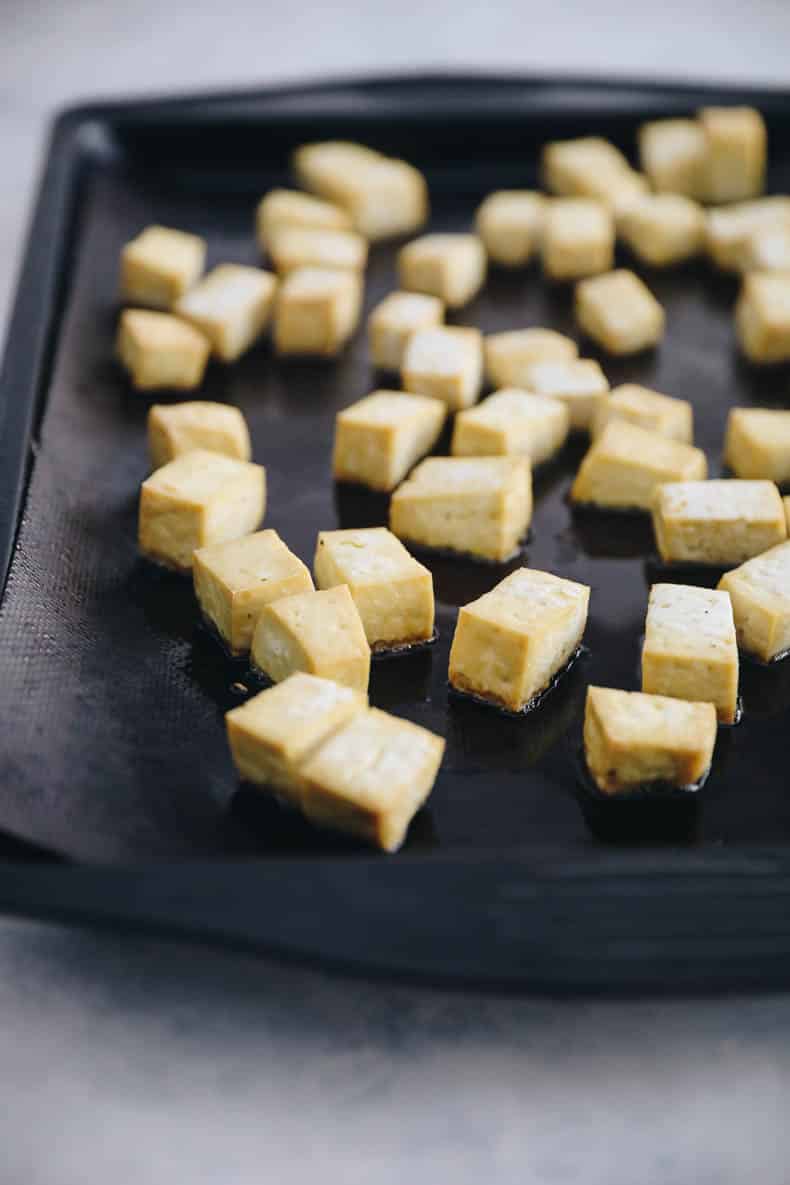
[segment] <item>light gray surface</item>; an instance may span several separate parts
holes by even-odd
[[[479,997],[347,980],[201,948],[5,920],[0,925],[0,1182],[4,1185],[85,1185],[297,1183],[479,1185],[483,1181],[517,1185],[725,1185],[747,1181],[778,1185],[786,1181],[790,1147],[785,1118],[790,1102],[790,999],[774,998],[681,1002],[551,1002]],[[328,3],[291,4],[52,2],[0,0],[0,325],[5,314],[46,117],[53,108],[88,96],[247,84],[339,71],[458,65],[786,82],[790,6],[777,2],[638,5],[629,0],[554,5],[515,2],[500,9],[440,0],[432,5],[372,2],[353,10]]]

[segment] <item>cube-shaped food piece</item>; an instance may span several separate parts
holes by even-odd
[[[455,419],[451,450],[453,456],[476,456],[518,454],[527,455],[534,466],[554,455],[563,445],[567,437],[570,424],[570,415],[567,405],[560,400],[514,388],[504,388],[495,392],[475,407],[458,413]]]
[[[427,185],[423,176],[418,170],[404,161],[387,157],[363,145],[340,141],[328,141],[301,146],[294,154],[293,162],[296,175],[303,186],[323,198],[336,203],[348,213],[356,230],[370,240],[375,241],[416,231],[427,220],[429,207]]]
[[[368,642],[372,649],[386,650],[430,641],[434,633],[434,600],[432,575],[429,570],[412,557],[397,537],[384,527],[319,531],[314,563],[316,584],[321,590],[347,584],[359,612]]]
[[[430,795],[441,763],[445,746],[444,739],[414,723],[372,708],[353,718],[325,742],[302,768],[305,785],[301,805],[307,818],[322,826],[352,834],[388,852],[396,851],[403,843],[411,820]]]
[[[764,120],[758,111],[749,107],[707,107],[698,111],[698,118],[705,140],[705,200],[716,203],[733,202],[755,197],[763,191],[765,178],[767,138]]]
[[[725,438],[724,461],[738,478],[751,479],[765,479],[781,484],[790,483],[790,410],[758,408],[732,408],[729,413]]]
[[[357,327],[361,310],[362,284],[358,274],[349,270],[318,268],[303,268],[291,272],[282,282],[276,305],[274,321],[274,343],[278,354],[314,355],[331,357],[339,353]]]
[[[755,656],[765,662],[770,662],[785,655],[790,649],[790,542],[784,542],[769,549],[723,575],[717,587],[728,593],[731,599],[738,643],[742,650]]]
[[[429,549],[447,550],[502,563],[515,554],[529,527],[532,513],[531,467],[526,457],[487,457],[477,458],[431,457],[420,463],[393,495],[390,505],[390,529],[401,539]]]
[[[446,404],[439,399],[396,391],[378,390],[337,413],[333,457],[333,475],[336,481],[355,482],[376,490],[391,491],[400,483],[415,463],[429,452],[440,435],[447,413]]]
[[[628,205],[617,217],[617,229],[621,238],[641,261],[652,266],[662,267],[688,259],[698,254],[705,246],[706,220],[702,207],[691,199],[679,194],[654,194],[640,197]]]
[[[598,137],[584,137],[573,140],[551,142],[544,147],[542,157],[542,172],[547,189],[560,196],[571,197],[596,198],[615,207],[647,191],[647,180],[632,169],[624,155],[610,142]]]
[[[126,309],[121,313],[116,346],[117,355],[130,376],[133,386],[139,390],[174,389],[185,390],[197,388],[202,381],[210,351],[210,344],[206,337],[184,321],[170,314],[138,309]]]
[[[549,277],[559,280],[572,280],[609,271],[613,266],[615,234],[613,217],[605,205],[595,199],[563,198],[549,203],[544,224],[542,247],[543,268]]]
[[[391,293],[380,302],[371,313],[368,320],[368,330],[370,357],[373,365],[380,369],[395,372],[401,369],[407,345],[415,331],[440,326],[444,319],[444,306],[437,297],[416,293],[397,291]]]
[[[370,667],[370,649],[360,616],[348,587],[343,585],[331,589],[301,593],[281,598],[263,607],[253,634],[251,650],[252,665],[274,682],[280,682],[296,671],[304,671],[362,691],[367,691]]]
[[[165,310],[172,308],[176,301],[190,289],[203,272],[207,243],[197,235],[152,224],[123,247],[121,258],[121,296],[124,301]]]
[[[655,491],[653,510],[653,524],[657,545],[662,561],[725,566],[735,566],[781,542],[788,536],[783,505],[776,486],[773,482],[732,479],[665,483]]]
[[[653,189],[659,193],[675,193],[700,200],[704,199],[706,150],[705,134],[696,119],[658,119],[644,124],[639,129],[639,147],[642,167],[648,178]]]
[[[665,315],[662,307],[641,279],[633,271],[619,269],[603,275],[582,281],[575,288],[575,312],[580,328],[602,348],[613,355],[624,355],[634,353],[656,345],[664,335]]]
[[[480,393],[483,376],[482,335],[478,329],[471,327],[440,326],[415,332],[407,344],[402,367],[402,385],[406,391],[430,396],[443,400],[452,411],[467,407],[475,403]]]
[[[268,253],[278,273],[285,274],[301,267],[323,267],[363,271],[367,262],[368,246],[367,240],[355,231],[300,227],[285,227],[278,231],[269,244]]]
[[[750,271],[751,243],[753,236],[759,232],[777,232],[790,230],[790,197],[775,195],[755,200],[736,203],[707,211],[706,246],[709,256],[716,265],[725,270]]]
[[[472,300],[484,283],[486,272],[486,253],[481,239],[472,234],[458,233],[435,233],[422,236],[401,248],[398,254],[398,273],[402,289],[435,296],[451,308],[459,308]]]
[[[195,549],[246,535],[257,529],[265,513],[266,493],[265,469],[261,466],[202,449],[196,449],[184,454],[158,469],[142,483],[139,510],[139,545],[142,553],[162,565],[184,571],[191,571]]]
[[[230,405],[206,401],[189,401],[175,404],[153,404],[149,410],[147,422],[149,451],[152,469],[157,469],[183,453],[199,448],[217,452],[245,461],[251,458],[251,442],[245,418],[239,409]]]
[[[735,323],[740,346],[749,360],[756,363],[776,363],[790,360],[790,273],[768,272],[753,272],[745,275],[735,311]]]
[[[598,362],[591,359],[571,359],[566,361],[559,360],[533,363],[526,369],[524,385],[534,393],[553,397],[565,403],[569,410],[571,430],[589,430],[609,389],[609,384]]]
[[[715,704],[719,723],[735,724],[737,716],[739,661],[732,605],[726,592],[701,587],[670,584],[655,584],[650,591],[642,656],[642,692],[691,701]]]
[[[256,213],[256,236],[261,251],[268,250],[275,237],[281,230],[292,227],[331,230],[351,230],[352,222],[348,213],[335,204],[299,191],[282,188],[275,188],[268,192],[259,202]]]
[[[538,570],[520,568],[505,578],[489,592],[460,609],[449,661],[449,680],[453,688],[513,712],[522,711],[544,692],[579,648],[586,624],[590,591],[587,586]]]
[[[540,242],[547,198],[541,193],[533,190],[499,190],[489,195],[481,204],[476,213],[475,223],[477,232],[482,240],[490,260],[502,266],[516,267],[525,265],[533,255]]]
[[[286,545],[275,530],[269,529],[199,549],[193,556],[193,575],[196,598],[205,619],[233,655],[242,655],[249,652],[256,623],[264,606],[274,600],[313,590],[313,583],[308,568]]]
[[[611,420],[623,420],[671,439],[689,444],[693,443],[693,409],[689,401],[668,396],[634,384],[624,384],[611,390],[600,406],[593,427],[593,434],[597,436]]]
[[[744,271],[765,271],[790,272],[790,226],[779,225],[759,228],[749,235],[744,247],[742,260]]]
[[[611,420],[595,439],[581,464],[571,489],[571,498],[576,503],[596,505],[603,508],[652,510],[654,491],[662,482],[704,480],[707,475],[707,459],[702,450],[657,434],[622,420]]]
[[[241,779],[270,789],[298,807],[304,784],[301,769],[325,741],[351,719],[367,710],[367,697],[364,693],[303,672],[296,672],[283,682],[261,692],[225,715],[228,740],[233,761]]]
[[[575,359],[578,355],[578,347],[573,340],[551,329],[529,328],[486,335],[484,345],[486,375],[492,387],[522,387],[526,385],[527,370],[533,363],[541,361],[562,361]]]
[[[234,361],[253,345],[268,323],[272,311],[277,283],[276,278],[270,273],[257,268],[234,264],[224,264],[214,268],[188,293],[178,303],[175,310],[209,338],[214,355],[226,362]]]
[[[696,787],[710,771],[717,730],[716,707],[711,703],[695,702],[590,685],[587,693],[584,722],[584,745],[587,768],[599,790],[607,796],[637,790],[659,783],[667,788],[688,789]]]

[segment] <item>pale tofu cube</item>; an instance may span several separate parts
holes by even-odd
[[[523,711],[537,696],[546,691],[580,646],[586,625],[590,590],[587,586],[548,573],[521,567],[505,578],[489,592],[460,609],[449,661],[449,681],[453,688],[513,712]]]
[[[319,531],[314,562],[316,584],[321,590],[347,584],[359,612],[368,642],[373,650],[404,647],[432,640],[434,633],[434,604],[433,581],[430,571],[411,556],[398,538],[384,527]]]
[[[332,681],[297,671],[283,682],[265,690],[226,714],[225,721],[232,758],[240,778],[257,786],[266,787],[298,807],[304,787],[302,768],[326,740],[355,716],[367,711],[367,695]]]
[[[368,320],[368,332],[370,356],[374,366],[382,370],[396,372],[401,370],[407,345],[414,333],[420,330],[440,326],[444,320],[444,306],[437,297],[416,293],[397,291],[391,293],[380,302],[371,313]]]
[[[287,228],[314,229],[337,231],[350,230],[353,224],[348,213],[337,205],[317,197],[294,190],[275,188],[267,193],[259,202],[256,212],[256,236],[261,251],[267,251],[280,231]]]
[[[690,701],[714,703],[719,723],[736,723],[738,707],[739,660],[732,606],[728,593],[700,587],[670,584],[655,584],[650,591],[641,663],[643,692]]]
[[[333,475],[336,481],[356,482],[374,489],[388,492],[395,488],[417,462],[429,452],[440,435],[447,413],[446,403],[432,397],[379,389],[338,413],[336,420],[333,459]]]
[[[675,118],[648,122],[642,125],[639,131],[639,145],[642,168],[647,176],[652,187],[657,193],[674,193],[701,200],[704,198],[705,181],[706,141],[702,128],[696,120]]]
[[[411,722],[372,708],[355,717],[323,744],[302,769],[306,785],[302,798],[302,809],[309,820],[321,826],[351,834],[387,852],[394,852],[402,845],[412,819],[430,795],[444,754],[444,739]]]
[[[277,272],[284,275],[300,267],[334,268],[355,271],[363,271],[367,263],[368,247],[367,240],[357,233],[349,230],[330,230],[317,228],[287,227],[279,230],[269,245],[269,255]]]
[[[570,415],[567,405],[559,400],[514,388],[504,388],[495,392],[475,407],[458,413],[455,418],[451,449],[453,456],[480,456],[513,454],[528,456],[533,466],[548,460],[561,448],[567,437],[570,425]]]
[[[613,267],[615,235],[614,220],[606,206],[596,200],[579,198],[564,198],[550,202],[546,214],[542,244],[543,268],[548,276],[557,280],[572,280],[609,271]]]
[[[519,457],[490,457],[476,458],[432,457],[420,463],[392,497],[390,505],[390,528],[399,538],[425,548],[451,551],[502,563],[517,553],[520,543],[526,536],[532,513],[532,486],[530,460]]]
[[[275,682],[281,682],[297,670],[323,677],[361,691],[367,691],[370,667],[370,649],[359,613],[347,585],[342,585],[328,590],[310,591],[281,598],[264,606],[257,620],[251,646],[251,660],[253,667]]]
[[[544,146],[542,157],[542,173],[545,184],[551,192],[563,197],[595,198],[617,208],[648,190],[646,179],[633,170],[625,157],[616,146],[599,137],[584,137],[573,140],[552,142]]]
[[[573,340],[551,329],[529,328],[486,335],[484,341],[485,368],[488,381],[494,388],[525,387],[528,368],[535,362],[546,361],[563,361],[575,359],[578,355],[578,347]]]
[[[121,313],[116,345],[117,354],[137,390],[173,389],[188,390],[198,387],[202,382],[210,351],[210,344],[204,336],[185,322],[169,314],[137,309],[126,309]]]
[[[121,258],[121,297],[125,301],[167,311],[194,285],[202,273],[205,261],[206,243],[200,236],[152,224],[123,247]]]
[[[308,568],[286,545],[275,530],[267,529],[235,539],[211,545],[195,552],[193,559],[193,576],[196,598],[204,617],[233,655],[243,655],[249,652],[256,623],[264,606],[277,599],[313,590],[313,583]]]
[[[402,370],[402,385],[406,391],[429,396],[442,400],[450,410],[458,410],[473,405],[479,397],[483,378],[483,361],[482,334],[477,328],[440,326],[436,328],[419,330],[412,335],[406,347]]]
[[[641,261],[651,266],[662,267],[686,260],[698,254],[705,246],[706,226],[705,212],[697,202],[679,194],[664,193],[642,196],[631,203],[617,216],[617,229],[621,238]]]
[[[653,509],[653,526],[659,553],[664,562],[698,563],[725,566],[735,566],[784,540],[788,536],[784,510],[776,485],[771,481],[724,480],[670,482],[657,488]]]
[[[781,484],[790,483],[790,410],[757,408],[732,408],[728,417],[724,453],[724,461],[738,478],[751,479],[765,479]]]
[[[489,195],[481,204],[476,213],[475,221],[476,229],[492,262],[507,267],[519,267],[527,264],[539,246],[541,238],[547,198],[542,193],[532,190],[500,190]]]
[[[741,262],[744,271],[767,271],[790,272],[790,225],[760,227],[749,235],[746,241]]]
[[[256,530],[264,516],[266,500],[266,480],[264,467],[206,450],[197,449],[180,456],[158,469],[142,483],[139,508],[139,546],[142,553],[162,565],[187,572],[192,568],[193,554],[196,549],[245,535]]]
[[[149,410],[147,421],[149,451],[152,469],[157,469],[182,454],[198,448],[216,452],[248,462],[251,456],[251,442],[245,418],[239,409],[225,404],[206,401],[190,401],[176,404],[153,404]]]
[[[705,140],[705,199],[714,203],[733,202],[755,197],[763,191],[765,178],[767,143],[765,123],[760,113],[751,107],[707,107],[698,111],[698,118]]]
[[[655,346],[663,337],[665,326],[665,314],[662,307],[641,279],[633,271],[618,269],[604,275],[581,281],[575,289],[575,315],[581,329],[603,349],[612,355],[627,355]]]
[[[583,459],[571,489],[571,500],[577,503],[595,505],[603,508],[652,510],[654,491],[662,482],[704,480],[707,476],[707,462],[704,452],[690,445],[664,437],[622,420],[612,420],[595,439],[593,444]]]
[[[272,274],[257,268],[225,263],[216,267],[177,303],[176,312],[197,327],[210,340],[214,355],[226,362],[234,361],[253,345],[267,325],[272,311],[277,284],[276,278]]]
[[[440,299],[448,308],[458,308],[470,302],[482,287],[486,277],[486,253],[481,240],[476,235],[460,233],[435,233],[423,236],[407,244],[399,250],[397,263],[400,286],[405,290],[432,295]]]
[[[338,205],[348,213],[356,230],[370,240],[375,241],[416,231],[427,221],[429,209],[427,185],[422,173],[402,160],[387,157],[363,145],[340,141],[329,141],[302,146],[293,155],[294,168],[300,183],[317,195]]]
[[[709,256],[716,265],[725,270],[750,271],[751,240],[756,233],[790,231],[790,197],[775,195],[755,200],[736,203],[717,209],[707,211],[706,246]]]
[[[609,389],[609,384],[598,362],[591,359],[571,359],[566,361],[544,361],[531,364],[524,375],[524,386],[534,393],[555,398],[565,403],[569,410],[571,430],[589,430]]]
[[[741,349],[750,361],[760,364],[776,363],[790,360],[790,274],[771,272],[752,272],[745,276],[735,311],[736,330]]]
[[[659,783],[668,788],[694,789],[710,771],[717,730],[716,707],[711,703],[695,702],[590,685],[587,693],[584,722],[584,746],[587,768],[598,789],[604,794],[613,795],[641,789]]]
[[[359,275],[353,271],[334,269],[303,268],[290,273],[282,282],[275,310],[274,325],[274,341],[277,352],[282,355],[313,355],[331,357],[337,355],[355,331],[361,311],[362,287]]]
[[[693,443],[693,409],[689,401],[668,396],[634,384],[624,384],[611,390],[600,406],[593,427],[593,435],[598,435],[611,420],[623,420],[666,437],[688,444]]]
[[[731,599],[738,643],[742,650],[767,663],[785,655],[790,649],[790,543],[785,542],[771,548],[723,575],[718,587],[728,593]]]

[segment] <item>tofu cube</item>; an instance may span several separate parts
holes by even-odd
[[[264,516],[266,499],[265,471],[262,466],[228,457],[216,452],[197,449],[180,456],[158,469],[142,483],[139,510],[139,544],[142,554],[163,565],[188,573],[192,568],[193,554],[196,549],[245,535],[257,529]]]
[[[503,388],[490,396],[475,407],[458,413],[455,419],[451,450],[453,456],[481,456],[514,454],[528,456],[533,466],[546,461],[562,447],[569,433],[570,415],[567,405],[559,400],[513,388]]]
[[[405,391],[430,396],[442,400],[452,411],[471,406],[478,399],[482,385],[483,373],[482,335],[477,328],[440,326],[436,328],[419,330],[413,334],[407,345],[404,357],[401,380]]]
[[[752,272],[745,276],[735,311],[736,331],[741,348],[748,359],[757,364],[777,363],[790,360],[790,273]]]
[[[676,119],[672,118],[647,122],[641,126],[638,135],[641,165],[653,189],[659,193],[674,193],[703,201],[705,186],[706,141],[702,127],[695,119]]]
[[[546,214],[542,244],[543,269],[549,277],[556,280],[572,280],[609,271],[613,267],[615,234],[613,216],[602,203],[592,199],[564,198],[550,202]]]
[[[333,455],[333,476],[336,481],[354,482],[385,492],[393,490],[403,479],[416,462],[429,452],[440,435],[447,413],[447,407],[440,399],[394,391],[378,390],[337,414]]]
[[[156,469],[186,452],[199,448],[220,453],[244,461],[249,461],[251,456],[251,442],[245,418],[239,409],[226,404],[204,401],[190,401],[176,404],[153,404],[149,411],[147,421],[149,451],[152,469]]]
[[[400,371],[408,343],[416,331],[440,326],[444,319],[444,306],[437,297],[416,293],[397,291],[391,293],[381,301],[371,313],[368,320],[368,330],[370,357],[374,366],[382,370],[393,372]]]
[[[727,592],[692,586],[669,584],[655,584],[650,591],[642,656],[642,692],[695,702],[714,703],[719,723],[734,724],[737,719],[739,664],[732,605]]]
[[[368,247],[367,240],[354,231],[298,227],[283,227],[270,242],[268,252],[277,272],[283,275],[301,267],[322,267],[363,271],[367,263]]]
[[[355,716],[367,711],[367,696],[362,692],[298,671],[283,682],[265,690],[226,714],[225,719],[228,740],[233,761],[240,778],[257,786],[268,788],[298,807],[304,787],[302,768],[326,740]]]
[[[258,618],[252,639],[251,658],[253,667],[275,682],[281,682],[297,670],[332,680],[360,691],[367,691],[370,667],[370,649],[359,614],[348,587],[343,585],[329,590],[310,591],[281,598],[264,606]]]
[[[790,231],[790,198],[785,196],[771,196],[755,200],[736,203],[708,211],[706,225],[706,249],[713,262],[722,270],[750,271],[751,244],[753,237],[759,233]],[[771,267],[766,270],[777,270]]]
[[[717,730],[716,708],[712,703],[702,703],[590,685],[587,692],[584,722],[584,745],[587,768],[598,789],[607,796],[625,793],[660,783],[670,788],[689,789],[696,787],[708,773],[712,762]]]
[[[714,203],[733,202],[755,197],[763,191],[765,178],[767,138],[764,120],[758,111],[749,107],[707,107],[698,111],[698,118],[705,140],[705,195],[707,200]]]
[[[178,314],[199,329],[210,341],[214,355],[225,362],[235,361],[254,344],[267,325],[272,311],[277,283],[273,275],[261,269],[233,264],[224,264],[216,267],[204,277],[202,281],[180,300],[175,308]]]
[[[524,711],[549,685],[580,647],[586,624],[590,589],[586,586],[549,573],[521,567],[505,578],[489,592],[460,609],[449,661],[449,680],[453,688],[512,712]]]
[[[250,650],[254,629],[263,607],[272,601],[299,593],[313,591],[313,583],[308,568],[286,545],[275,530],[267,529],[235,539],[211,545],[195,552],[193,559],[193,576],[196,598],[205,619],[233,655],[244,655]]]
[[[622,420],[611,420],[595,439],[581,464],[571,489],[571,499],[576,503],[596,505],[603,508],[652,510],[654,491],[662,482],[704,480],[707,476],[707,461],[704,452],[690,445],[669,439]]]
[[[727,566],[735,566],[781,542],[788,536],[783,505],[776,486],[772,482],[731,479],[666,483],[657,489],[654,500],[653,523],[657,545],[662,561]]]
[[[323,744],[302,769],[306,785],[302,797],[302,808],[307,818],[321,826],[349,833],[387,852],[394,852],[402,845],[412,819],[427,799],[433,787],[444,753],[444,739],[411,722],[373,708],[353,718]]]
[[[337,231],[351,230],[352,222],[348,213],[335,204],[299,191],[280,188],[275,188],[267,193],[258,204],[256,215],[256,236],[261,251],[267,251],[280,231],[287,228],[314,229]]]
[[[609,385],[598,362],[590,359],[573,359],[565,361],[546,361],[533,363],[527,369],[525,375],[525,386],[534,393],[555,398],[565,403],[569,410],[571,430],[589,430],[609,389]]]
[[[651,266],[662,267],[684,261],[700,253],[704,247],[706,239],[706,220],[704,211],[698,203],[685,196],[667,193],[642,196],[628,205],[617,217],[617,229],[620,237],[641,261]]]
[[[689,401],[668,396],[634,384],[624,384],[610,391],[602,402],[593,425],[593,435],[598,435],[611,420],[622,420],[663,436],[688,444],[693,443],[693,409]]]
[[[502,266],[511,267],[520,267],[527,264],[540,244],[546,204],[546,198],[542,193],[532,190],[499,190],[489,195],[481,204],[476,213],[475,226],[491,261]]]
[[[121,296],[124,301],[168,311],[196,282],[202,273],[205,261],[206,242],[199,236],[153,224],[124,246],[121,257]]]
[[[283,280],[276,305],[274,323],[274,341],[277,352],[282,355],[311,355],[331,357],[338,354],[355,331],[359,320],[362,297],[362,284],[358,274],[348,270],[309,268],[303,268],[292,272]]]
[[[662,307],[641,279],[630,270],[618,269],[607,274],[582,281],[575,288],[575,314],[580,328],[602,348],[612,355],[627,355],[655,346],[663,337],[665,326],[665,315]]]
[[[752,232],[746,240],[743,251],[742,262],[744,271],[765,271],[790,272],[790,225],[778,225],[759,228]]]
[[[525,387],[527,370],[533,363],[543,361],[563,361],[575,359],[578,355],[578,347],[573,340],[551,329],[529,328],[486,335],[484,339],[485,371],[488,381],[494,388]]]
[[[579,139],[551,142],[544,147],[542,157],[542,173],[546,186],[551,192],[563,197],[595,198],[608,204],[614,208],[647,191],[647,181],[632,168],[623,154],[610,142],[598,137],[584,137]]]
[[[198,387],[202,382],[210,351],[210,344],[204,336],[185,322],[169,314],[138,309],[126,309],[121,313],[116,346],[117,355],[130,377],[134,388],[143,391],[161,389],[189,390]]]
[[[732,408],[729,413],[725,439],[724,460],[736,477],[746,479],[763,479],[782,484],[790,482],[790,410],[758,408]]]
[[[390,504],[390,529],[401,539],[429,549],[446,550],[502,563],[516,554],[530,524],[532,512],[531,468],[527,457],[490,457],[476,458],[432,457],[420,463],[393,495]]]
[[[728,593],[731,599],[738,643],[742,650],[765,662],[770,662],[785,655],[790,649],[790,543],[784,542],[769,549],[723,575],[717,587]]]
[[[399,251],[397,263],[400,286],[406,290],[435,296],[450,308],[458,308],[470,302],[482,287],[486,277],[486,253],[480,238],[472,234],[434,233],[423,236],[407,244]]]
[[[432,640],[434,633],[434,604],[433,581],[430,571],[411,556],[398,538],[384,527],[319,531],[314,563],[315,578],[318,588],[325,589],[347,584],[359,612],[369,645],[373,650],[403,647]]]

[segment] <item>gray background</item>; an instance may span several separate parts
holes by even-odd
[[[187,945],[0,919],[0,1185],[256,1182],[391,1183],[649,1185],[754,1183],[781,1185],[789,1179],[790,1001],[786,998],[622,1002],[509,999],[367,983]],[[790,6],[782,1],[638,4],[625,0],[566,3],[370,3],[353,7],[330,3],[92,2],[0,0],[0,325],[4,325],[47,119],[57,106],[90,96],[253,84],[335,72],[477,66],[788,83]]]

